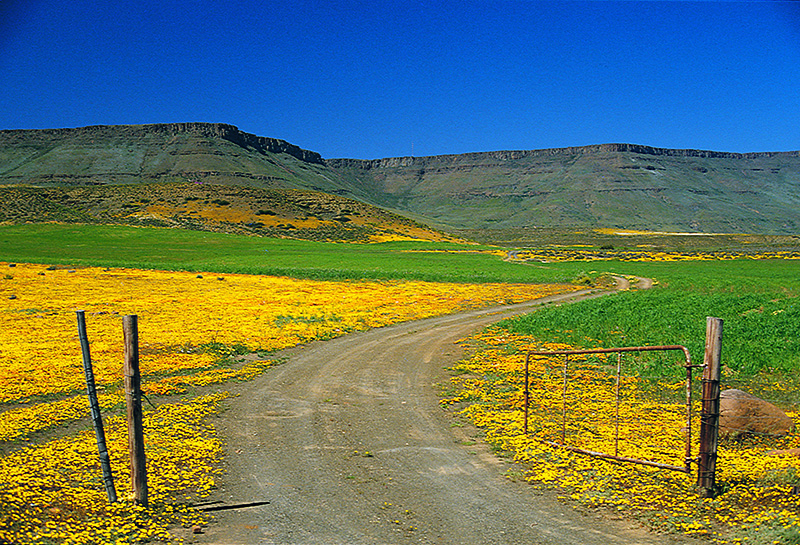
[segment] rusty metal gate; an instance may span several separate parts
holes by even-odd
[[[697,462],[698,458],[692,456],[691,450],[692,430],[692,373],[694,369],[703,368],[703,365],[693,365],[687,348],[679,345],[670,345],[666,346],[649,346],[580,350],[548,351],[528,351],[525,358],[524,377],[524,433],[529,436],[530,386],[530,356],[563,356],[563,381],[561,415],[561,438],[560,442],[539,438],[542,443],[601,458],[645,465],[690,474],[692,470],[692,463]],[[653,351],[678,351],[683,353],[684,358],[686,399],[685,404],[685,433],[684,462],[682,466],[664,463],[653,460],[621,456],[619,452],[620,434],[620,409],[622,357],[623,353],[639,353]],[[617,354],[615,383],[614,452],[596,452],[567,444],[566,432],[569,409],[567,398],[567,389],[570,379],[570,356],[593,354]]]

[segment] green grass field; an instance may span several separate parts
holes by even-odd
[[[724,261],[652,262],[593,262],[597,272],[622,273],[654,278],[659,284],[651,290],[622,293],[597,300],[586,301],[563,307],[550,308],[516,319],[504,321],[499,325],[513,332],[528,334],[540,339],[563,342],[583,348],[677,344],[686,345],[696,363],[703,363],[706,317],[712,316],[724,319],[723,349],[722,353],[723,377],[732,386],[747,380],[751,389],[758,389],[753,382],[759,380],[778,389],[789,389],[780,398],[793,404],[797,403],[796,395],[790,385],[798,386],[796,378],[800,366],[800,260],[742,260]],[[637,372],[644,375],[681,374],[681,370],[669,359],[651,357],[641,359]],[[564,268],[575,267],[577,263],[563,264]]]
[[[564,276],[553,277],[553,271],[530,268],[517,264],[505,263],[493,256],[476,252],[487,247],[441,243],[415,242],[390,242],[378,244],[344,244],[230,235],[186,230],[113,226],[37,224],[0,227],[0,260],[43,263],[70,266],[101,266],[274,275],[316,279],[409,279],[450,282],[558,282],[572,280]],[[429,253],[437,249],[451,251]]]
[[[629,292],[563,307],[548,308],[520,319],[503,322],[503,327],[545,340],[562,341],[580,347],[686,344],[696,361],[702,359],[706,316],[716,316],[725,320],[723,359],[729,377],[786,376],[800,371],[800,260],[753,260],[662,262],[591,261],[525,264],[504,262],[496,255],[476,252],[490,247],[444,243],[402,242],[375,244],[339,244],[228,235],[184,230],[106,226],[38,224],[0,227],[0,261],[36,262],[66,266],[103,266],[276,275],[321,279],[408,279],[453,282],[563,282],[606,274],[636,275],[656,279],[655,289]],[[663,363],[644,362],[641,372],[664,372]]]

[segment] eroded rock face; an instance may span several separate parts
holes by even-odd
[[[793,420],[782,410],[773,404],[738,389],[729,389],[721,392],[720,397],[720,409],[719,432],[721,437],[733,438],[750,433],[776,435],[786,435],[794,426]]]

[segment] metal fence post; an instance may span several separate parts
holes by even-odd
[[[707,317],[706,341],[704,362],[701,421],[697,484],[700,496],[706,498],[713,497],[715,492],[715,476],[717,456],[719,420],[721,363],[721,348],[722,342],[723,320],[712,317]]]
[[[110,459],[107,447],[105,434],[96,389],[91,359],[90,350],[85,321],[85,314],[83,310],[76,311],[79,336],[82,352],[85,377],[89,402],[95,433],[104,485],[109,503],[117,502],[117,496],[110,464]]]

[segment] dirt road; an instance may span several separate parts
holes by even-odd
[[[451,427],[455,420],[439,406],[434,384],[447,378],[443,368],[463,356],[456,341],[501,318],[546,303],[564,302],[597,294],[582,292],[510,307],[469,312],[386,327],[290,350],[289,361],[244,386],[217,424],[227,442],[227,473],[213,499],[227,506],[262,501],[270,503],[217,512],[217,522],[191,538],[201,544],[394,544],[417,543],[454,544],[664,544],[690,541],[648,534],[636,525],[580,512],[529,486],[502,476],[511,465],[494,457],[480,440],[473,440],[467,428]]]

